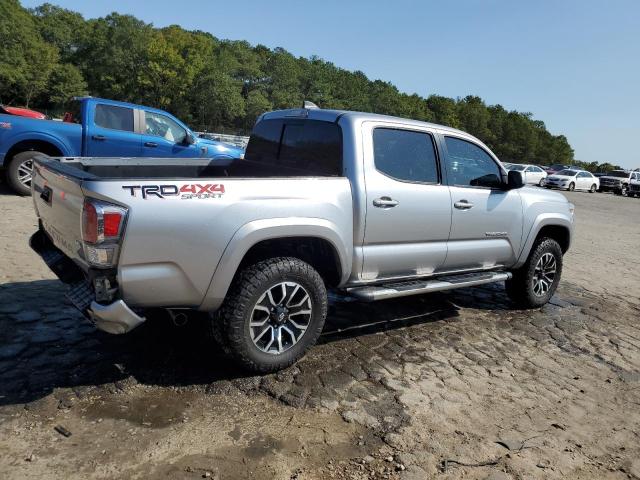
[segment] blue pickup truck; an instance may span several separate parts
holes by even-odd
[[[71,111],[65,114],[63,121],[42,120],[4,114],[0,114],[0,167],[4,167],[8,183],[18,194],[29,195],[30,189],[33,157],[37,155],[83,157],[161,157],[206,158],[221,156],[240,158],[244,152],[236,146],[197,137],[186,125],[165,111],[127,103],[90,97],[76,98]]]

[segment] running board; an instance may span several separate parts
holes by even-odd
[[[513,275],[509,272],[480,272],[443,276],[435,279],[423,280],[416,280],[369,286],[355,287],[346,290],[352,296],[360,300],[369,301],[374,301],[407,296],[474,286],[503,281],[510,279]]]

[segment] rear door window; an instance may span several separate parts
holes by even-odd
[[[245,155],[245,161],[260,163],[264,166],[270,166],[276,168],[272,173],[287,176],[340,176],[342,172],[342,130],[336,123],[313,120],[288,120],[276,119],[262,121],[257,124],[252,133]]]
[[[433,138],[429,133],[406,130],[387,128],[376,128],[373,132],[374,158],[376,169],[382,173],[397,180],[404,181],[426,183],[438,183],[438,173],[436,152]]]
[[[101,104],[97,104],[95,110],[95,114],[94,121],[96,125],[101,127],[115,130],[128,131],[134,132],[134,114],[133,109],[124,107]]]

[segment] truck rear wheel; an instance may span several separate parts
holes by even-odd
[[[263,373],[276,371],[288,367],[304,355],[305,351],[316,342],[323,328],[327,312],[327,292],[323,281],[318,272],[305,262],[293,257],[279,257],[262,261],[245,269],[237,275],[221,308],[212,318],[212,333],[227,352],[244,367],[251,371]]]
[[[33,158],[39,155],[47,156],[43,152],[35,151],[26,151],[14,155],[9,164],[6,175],[7,175],[7,180],[12,189],[19,195],[24,196],[30,195],[31,191],[31,183],[33,168]]]
[[[536,308],[542,306],[548,302],[556,291],[562,273],[563,255],[560,245],[554,240],[550,238],[541,238],[534,246],[525,264],[513,273],[513,278],[506,282],[506,290],[511,299],[519,306],[525,308]]]

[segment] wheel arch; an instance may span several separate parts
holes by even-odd
[[[516,263],[513,268],[518,268],[524,264],[537,240],[544,237],[552,238],[558,242],[562,250],[563,254],[567,252],[570,246],[573,229],[573,225],[571,221],[563,215],[557,214],[547,214],[539,216],[530,230],[522,250]]]
[[[8,165],[12,160],[15,155],[28,151],[38,151],[50,156],[60,156],[64,155],[63,147],[47,140],[35,139],[29,139],[27,140],[23,140],[16,143],[10,147],[5,156],[5,164]]]
[[[210,311],[217,309],[221,305],[232,282],[238,272],[248,265],[267,258],[282,256],[293,256],[309,263],[316,269],[328,286],[336,287],[345,283],[351,270],[352,254],[352,246],[342,239],[337,226],[328,220],[313,218],[279,218],[252,221],[237,230],[229,242],[216,268],[200,309]]]

